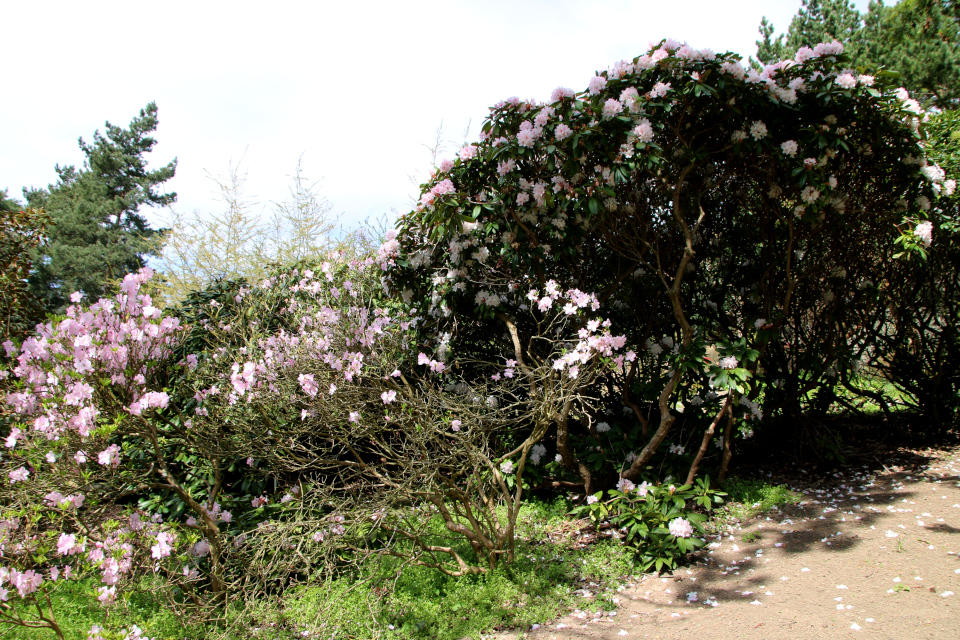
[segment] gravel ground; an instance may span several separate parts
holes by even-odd
[[[501,638],[525,637],[540,640],[627,638],[727,640],[731,639],[810,638],[959,639],[960,630],[960,449],[898,452],[872,466],[851,467],[829,474],[798,473],[785,476],[786,483],[805,496],[801,503],[780,508],[729,528],[723,536],[714,536],[692,564],[666,576],[646,576],[620,593],[619,610],[602,614],[588,613],[591,598],[585,596],[583,609],[533,629],[497,635]]]

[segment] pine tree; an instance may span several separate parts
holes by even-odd
[[[818,43],[836,40],[846,43],[859,31],[862,25],[862,16],[855,8],[854,4],[845,0],[803,0],[801,8],[793,19],[786,34],[773,39],[774,25],[763,16],[759,30],[763,39],[756,42],[758,49],[757,57],[762,63],[767,64],[793,56],[796,50],[803,46],[812,47]]]
[[[903,0],[894,6],[887,6],[880,0],[871,2],[868,13],[863,15],[844,0],[805,0],[786,33],[774,38],[775,26],[764,17],[759,28],[761,39],[757,41],[757,59],[764,64],[791,57],[799,47],[837,39],[844,43],[846,51],[854,65],[871,69],[885,68],[902,74],[902,84],[928,108],[955,109],[960,102],[960,4],[955,0]]]
[[[6,189],[0,190],[0,211],[5,212],[16,212],[23,209],[23,205],[18,200],[9,197]]]
[[[176,160],[159,169],[149,170],[144,155],[152,150],[157,141],[149,135],[158,127],[156,103],[149,103],[126,129],[106,123],[106,133],[95,132],[92,144],[86,144],[81,137],[79,144],[86,156],[82,169],[57,166],[58,182],[45,189],[23,190],[29,206],[44,209],[50,214],[53,224],[48,230],[48,242],[34,251],[33,259],[34,269],[29,278],[30,289],[52,313],[61,311],[74,290],[94,299],[108,293],[119,278],[144,266],[148,256],[158,256],[164,230],[152,229],[139,211],[142,206],[166,206],[176,201],[176,193],[160,193],[157,188],[175,175]]]
[[[902,74],[902,84],[926,107],[936,107],[940,109],[956,109],[960,103],[960,4],[953,0],[904,0],[894,6],[887,7],[881,2],[872,2],[863,28],[853,39],[854,57],[858,63],[894,70]]]

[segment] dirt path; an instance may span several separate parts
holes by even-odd
[[[580,611],[521,635],[538,640],[562,640],[576,638],[647,638],[663,640],[807,638],[960,639],[960,450],[915,452],[891,458],[876,471],[866,467],[821,476],[818,482],[793,487],[804,494],[804,502],[762,515],[713,539],[696,563],[667,577],[647,576],[621,594],[619,610],[598,616]],[[587,596],[584,609],[592,604]]]

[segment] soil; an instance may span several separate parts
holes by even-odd
[[[714,535],[691,563],[666,576],[647,575],[634,582],[619,595],[619,610],[594,614],[590,595],[584,593],[582,609],[531,630],[519,630],[495,636],[502,639],[523,637],[539,640],[646,638],[661,640],[708,640],[788,638],[794,640],[829,638],[960,639],[960,447],[943,450],[898,450],[875,462],[827,472],[788,473],[787,484],[804,495],[802,501],[728,527],[723,535]],[[775,472],[766,473],[775,481],[779,479]]]

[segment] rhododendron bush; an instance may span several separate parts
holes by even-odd
[[[100,575],[99,599],[107,605],[151,575],[175,606],[210,616],[225,604],[277,584],[344,570],[344,561],[389,555],[456,575],[488,571],[502,559],[513,561],[515,523],[523,498],[524,465],[542,463],[541,439],[555,416],[606,367],[625,339],[611,335],[608,323],[582,321],[584,310],[599,306],[594,295],[566,293],[575,310],[550,319],[549,334],[578,339],[575,358],[563,354],[559,337],[548,361],[519,363],[501,384],[467,383],[418,349],[413,332],[417,310],[384,300],[376,261],[333,258],[326,263],[282,272],[254,286],[224,282],[192,297],[179,318],[163,314],[140,288],[153,275],[147,270],[127,277],[117,298],[85,306],[77,293],[65,319],[41,327],[39,336],[6,348],[15,360],[7,375],[12,420],[3,467],[9,500],[4,512],[5,591],[0,616],[57,628],[46,593],[58,580]],[[430,526],[438,517],[449,534],[439,537]],[[554,377],[556,362],[563,362],[570,374]],[[31,621],[24,609],[37,606],[42,616]],[[467,558],[457,540],[465,540],[472,553]]]
[[[598,402],[555,417],[558,449],[575,442],[575,453],[562,457],[564,467],[577,471],[590,492],[597,476],[608,484],[611,473],[637,480],[656,456],[681,455],[691,483],[701,462],[720,446],[722,479],[736,432],[747,438],[764,415],[795,407],[855,367],[875,326],[860,323],[863,310],[876,310],[875,288],[881,284],[900,245],[917,252],[936,238],[930,206],[956,186],[924,158],[920,108],[882,72],[849,69],[839,42],[799,50],[795,58],[756,71],[745,69],[737,57],[666,40],[647,54],[595,75],[585,93],[559,88],[545,105],[511,98],[494,106],[478,143],[464,147],[457,160],[441,163],[414,211],[402,218],[397,235],[382,246],[380,257],[388,286],[405,299],[430,300],[429,321],[420,325],[421,335],[456,361],[469,362],[484,352],[508,352],[516,362],[539,355],[539,325],[526,318],[558,305],[546,287],[596,292],[604,313],[637,357],[619,362],[593,389]],[[596,446],[614,453],[614,459],[595,455]]]

